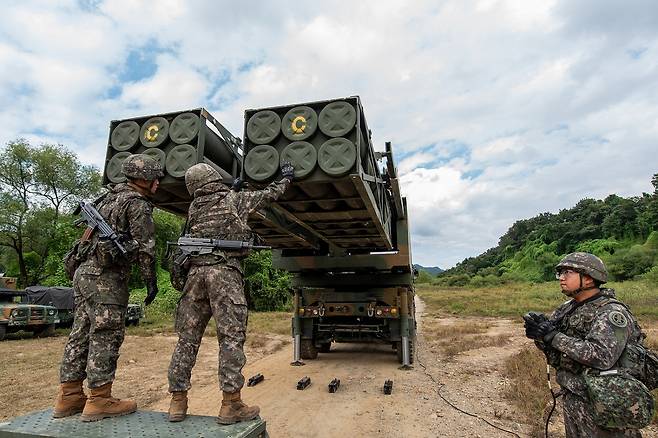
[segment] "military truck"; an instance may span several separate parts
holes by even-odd
[[[347,98],[249,110],[245,111],[243,177],[253,186],[260,187],[279,177],[278,170],[281,162],[290,161],[295,168],[295,179],[290,189],[269,208],[252,218],[251,227],[266,243],[274,248],[274,265],[293,274],[294,300],[293,335],[295,339],[294,362],[304,359],[315,359],[319,352],[329,352],[332,342],[379,342],[391,344],[397,351],[398,359],[405,367],[412,363],[416,329],[413,278],[406,201],[401,195],[391,144],[386,143],[384,152],[375,152],[359,96]]]
[[[143,308],[140,304],[129,303],[127,307],[125,322],[126,327],[131,325],[138,326],[140,322],[140,319],[144,317],[144,313]]]
[[[7,333],[11,333],[21,331],[31,331],[36,336],[50,336],[54,334],[55,326],[59,321],[58,312],[56,308],[52,306],[48,306],[23,303],[27,293],[23,290],[16,289],[16,278],[0,277],[0,341],[4,340]]]
[[[56,307],[58,311],[59,321],[56,327],[72,327],[74,316],[74,309],[75,305],[73,291],[72,287],[50,286],[44,286],[36,285],[25,288],[26,295],[23,298],[23,304],[29,304],[44,305]]]
[[[214,167],[229,185],[239,175],[253,188],[260,188],[281,177],[279,168],[283,161],[290,161],[295,168],[295,178],[290,188],[277,202],[250,217],[250,226],[265,243],[273,248],[275,265],[293,274],[294,300],[293,335],[295,339],[294,360],[317,358],[319,352],[329,352],[332,342],[380,342],[392,345],[404,365],[411,364],[416,330],[413,279],[406,202],[400,193],[391,144],[387,143],[384,152],[375,152],[360,98],[353,96],[347,98],[249,110],[245,111],[244,142],[233,135],[203,108],[192,110],[111,121],[104,173],[104,184],[121,182],[120,164],[130,153],[147,153],[165,164],[165,176],[153,202],[157,207],[179,214],[186,214],[191,200],[184,183],[184,172],[194,164],[204,162]]]

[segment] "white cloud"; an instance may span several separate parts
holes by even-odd
[[[0,23],[0,143],[22,136],[34,141],[60,142],[76,149],[83,161],[103,165],[108,123],[111,119],[205,106],[236,135],[242,136],[244,109],[360,94],[376,148],[382,150],[385,141],[393,141],[404,194],[408,195],[415,262],[447,267],[492,246],[515,220],[572,206],[583,197],[603,197],[612,192],[627,196],[650,190],[658,139],[658,11],[651,0],[593,2],[500,0],[460,1],[328,1],[321,4],[301,4],[289,1],[252,3],[164,0],[160,2],[108,0],[81,11],[73,0],[53,3],[23,1],[4,8]],[[153,51],[156,69],[153,76],[121,82],[129,54],[136,49]]]

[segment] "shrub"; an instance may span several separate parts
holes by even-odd
[[[273,268],[271,251],[253,251],[244,262],[245,288],[247,295],[250,309],[258,311],[281,311],[286,310],[290,307],[291,301],[291,297],[290,290],[291,286],[288,274],[284,271]]]
[[[643,274],[652,268],[655,254],[654,250],[648,247],[641,245],[635,245],[629,248],[620,249],[608,260],[607,267],[608,270],[615,280],[623,280],[630,279]]]

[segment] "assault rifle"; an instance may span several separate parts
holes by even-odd
[[[266,246],[254,245],[250,242],[235,240],[228,240],[205,238],[196,238],[184,236],[179,238],[177,242],[167,242],[168,245],[173,245],[177,246],[185,257],[192,255],[194,256],[207,254],[211,254],[214,249],[237,251],[241,250],[266,249],[270,249],[270,246]]]
[[[83,239],[85,240],[89,238],[94,230],[98,230],[100,238],[111,240],[122,254],[126,255],[127,251],[121,242],[121,237],[115,233],[115,232],[105,220],[92,203],[87,203],[83,201],[80,201],[79,206],[81,218],[75,221],[74,224],[78,225],[84,222],[87,226],[87,229],[83,235]]]

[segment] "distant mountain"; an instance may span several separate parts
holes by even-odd
[[[413,267],[419,271],[423,270],[430,274],[430,275],[435,276],[444,271],[442,268],[438,267],[425,267],[414,263]]]
[[[586,198],[581,200],[573,207],[561,210],[557,213],[542,213],[532,218],[517,220],[499,240],[498,245],[475,257],[469,257],[446,271],[441,277],[449,285],[488,285],[509,281],[523,281],[540,282],[554,279],[556,265],[563,256],[574,251],[582,251],[592,253],[602,258],[612,279],[621,281],[645,275],[651,276],[658,274],[658,173],[651,180],[655,192],[627,198],[612,194],[601,200]]]

